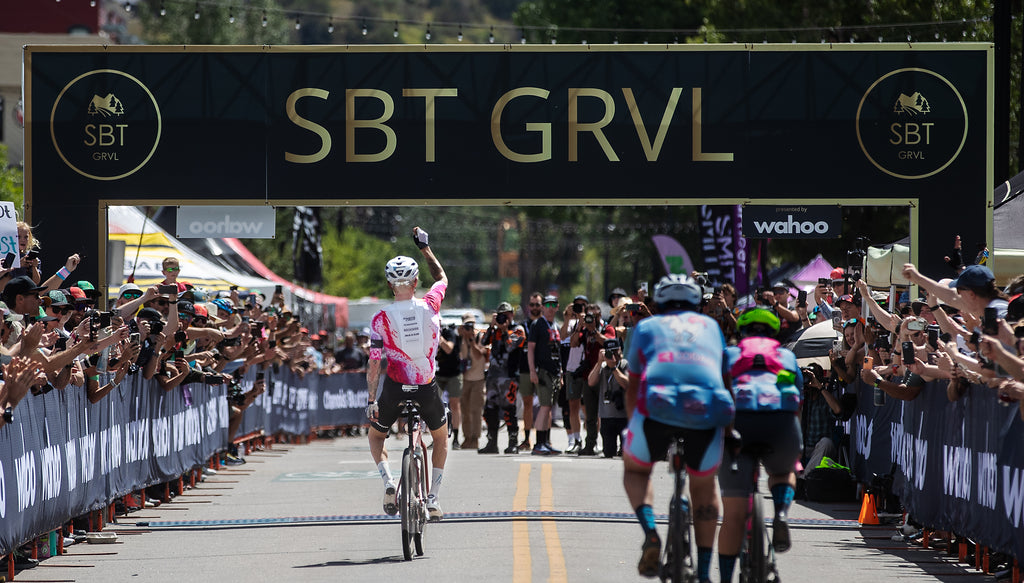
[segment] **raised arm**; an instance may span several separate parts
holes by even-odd
[[[413,232],[414,241],[427,261],[428,267],[435,282],[443,282],[446,286],[448,282],[446,274],[435,256],[429,246],[428,239],[428,233],[418,227],[414,227]]]

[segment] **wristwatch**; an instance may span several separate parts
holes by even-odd
[[[6,423],[13,423],[13,407],[9,405],[4,409],[2,416]]]
[[[880,385],[883,380],[881,376],[877,376],[873,382],[873,386],[876,388],[880,388]]]

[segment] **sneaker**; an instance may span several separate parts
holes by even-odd
[[[526,439],[518,445],[518,449],[521,451],[529,451],[532,449],[530,441]]]
[[[519,453],[519,449],[515,444],[514,442],[502,451],[505,454],[517,454]]]
[[[208,467],[204,467],[203,470],[203,474],[206,475],[215,475],[219,472],[213,469]]]
[[[390,481],[386,484],[383,505],[384,512],[389,515],[396,515],[398,511],[396,492],[397,492],[397,485],[394,481]]]
[[[597,454],[593,445],[588,445],[580,450],[578,454],[580,456],[596,456]]]
[[[438,522],[442,520],[443,514],[437,498],[434,494],[428,494],[426,505],[430,522]]]
[[[778,512],[774,518],[773,523],[773,534],[772,541],[775,552],[782,553],[788,551],[791,545],[790,535],[788,527],[788,519],[785,512]]]
[[[582,447],[580,440],[575,440],[565,451],[566,454],[577,454],[581,451]]]
[[[478,449],[478,454],[498,454],[499,450],[496,441],[492,440],[488,440],[488,442],[486,446],[482,448]]]
[[[563,451],[555,449],[550,443],[546,443],[545,446],[549,452],[548,456],[549,455],[560,455]]]
[[[461,448],[458,439],[454,439],[451,445],[451,449],[454,450],[460,450]]]
[[[661,552],[660,539],[656,534],[647,537],[642,546],[642,551],[641,558],[638,564],[638,571],[641,576],[649,578],[653,578],[659,576],[661,568],[660,559]]]
[[[532,455],[547,456],[552,455],[552,451],[549,447],[542,443],[538,443],[536,447],[532,448]]]

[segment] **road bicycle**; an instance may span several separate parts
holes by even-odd
[[[771,452],[771,448],[761,443],[743,447],[743,453],[754,457],[753,486],[748,499],[748,512],[744,540],[739,559],[739,583],[780,583],[780,578],[777,570],[775,553],[769,533],[765,525],[763,506],[759,493],[760,458]]]
[[[426,505],[428,491],[427,480],[428,473],[426,447],[422,440],[422,425],[419,410],[419,403],[413,400],[406,400],[400,404],[400,411],[406,420],[406,429],[408,437],[408,445],[403,453],[400,480],[397,493],[398,504],[402,528],[402,543],[404,560],[412,560],[414,546],[416,556],[423,556],[422,535],[428,516]]]
[[[667,543],[665,547],[660,576],[662,582],[670,581],[674,583],[695,583],[697,579],[693,561],[691,543],[691,517],[689,500],[686,494],[687,476],[683,452],[683,437],[677,436],[668,453],[669,470],[674,476],[674,486],[669,508],[669,516]]]

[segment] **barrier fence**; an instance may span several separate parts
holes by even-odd
[[[72,517],[108,506],[116,497],[173,479],[202,464],[228,444],[228,405],[226,385],[190,385],[166,391],[140,377],[130,377],[97,404],[88,403],[84,388],[74,387],[25,398],[16,410],[14,423],[0,427],[0,555],[6,554],[23,542],[55,529]],[[873,406],[872,388],[859,382],[847,389],[858,394],[858,409],[850,423],[852,467],[859,481],[869,483],[873,474],[888,474],[896,464],[895,490],[914,519],[932,528],[953,531],[1013,557],[1024,557],[1024,425],[1017,406],[1003,407],[992,389],[977,384],[970,387],[964,397],[950,404],[946,396],[946,382],[929,382],[916,400],[906,402],[888,398],[883,406]],[[362,424],[367,393],[363,373],[299,376],[284,368],[277,373],[267,370],[267,390],[245,412],[237,435],[284,433],[307,436],[314,428]],[[241,388],[248,391],[256,376],[252,368],[241,380]]]
[[[860,482],[870,483],[872,474],[889,474],[896,463],[894,489],[913,518],[929,528],[952,531],[990,548],[1018,558],[1024,558],[1024,426],[1017,403],[1002,407],[995,390],[983,385],[972,385],[963,397],[952,403],[946,398],[946,381],[928,382],[916,399],[907,402],[888,398],[883,406],[873,406],[872,387],[859,382],[847,388],[858,393],[858,409],[851,421],[851,451],[854,473]]]
[[[106,507],[116,498],[152,485],[168,482],[203,464],[229,444],[227,386],[192,384],[164,392],[155,381],[130,376],[98,403],[89,403],[84,388],[72,386],[25,398],[16,409],[14,422],[0,428],[0,557],[24,542],[59,527],[71,518]],[[300,377],[283,368],[277,373],[266,371],[267,389],[245,413],[237,436],[256,432],[308,435],[313,428],[363,423],[366,395],[365,375],[356,373],[325,376],[313,374]],[[256,377],[252,367],[240,381],[242,390],[249,390]]]

